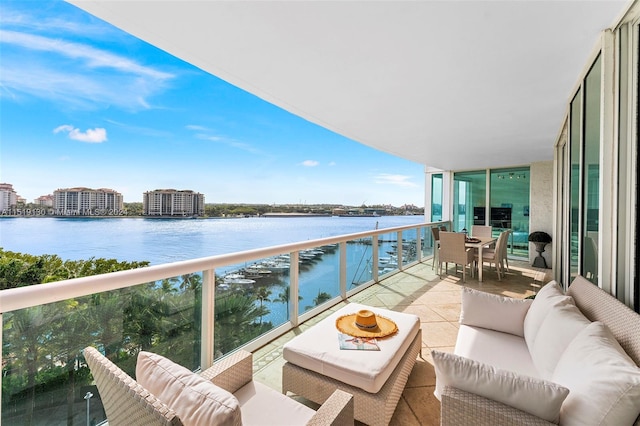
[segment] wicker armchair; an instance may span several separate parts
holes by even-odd
[[[177,426],[183,424],[177,414],[94,348],[88,346],[84,351],[86,361],[90,368],[99,392],[110,426],[127,425],[148,425]],[[238,351],[201,373],[201,377],[211,381],[218,386],[234,394],[242,388],[255,383],[252,376],[253,365],[252,354],[245,351]],[[353,396],[337,389],[332,396],[320,407],[306,425],[353,425]],[[277,400],[284,398],[297,403],[281,393],[268,389],[267,398],[273,398],[275,405],[279,404]],[[266,386],[255,386],[255,393],[262,392]],[[241,411],[245,414],[241,403]]]

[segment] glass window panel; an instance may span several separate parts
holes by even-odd
[[[569,250],[570,254],[569,267],[570,276],[573,278],[578,275],[579,267],[579,251],[580,247],[579,238],[579,221],[580,185],[581,129],[582,93],[580,89],[571,102],[570,121],[570,245]]]
[[[471,227],[474,223],[474,213],[486,210],[486,170],[481,171],[459,172],[454,174],[453,221],[453,230],[458,232],[464,229],[470,231]]]
[[[497,237],[503,230],[508,229],[512,230],[508,243],[508,253],[515,256],[528,257],[529,214],[530,172],[528,167],[491,170],[490,191],[490,205],[488,222],[493,228],[493,234]],[[484,216],[475,219],[479,225]]]
[[[431,218],[431,222],[437,222],[442,220],[443,181],[443,177],[442,174],[433,174],[432,177],[431,197],[432,195]]]
[[[599,56],[585,80],[584,160],[583,193],[584,198],[583,213],[583,240],[582,275],[594,283],[597,283],[598,271],[598,237],[599,225],[598,221],[599,213],[599,172],[600,144],[601,60]]]

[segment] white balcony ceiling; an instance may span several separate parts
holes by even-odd
[[[69,0],[73,4],[158,47],[284,109],[363,144],[432,167],[450,170],[518,165],[552,159],[554,145],[568,104],[585,66],[594,53],[602,30],[611,27],[626,8],[627,1],[305,1]]]

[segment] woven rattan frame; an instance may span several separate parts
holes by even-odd
[[[415,364],[417,355],[421,352],[422,342],[422,336],[420,328],[417,334],[387,381],[380,391],[374,394],[344,383],[329,377],[298,366],[288,362],[283,365],[283,393],[291,392],[317,403],[323,403],[337,388],[353,395],[354,405],[354,415],[355,419],[369,425],[388,425],[392,417],[410,374]]]
[[[640,315],[633,311],[615,298],[581,276],[578,276],[571,284],[567,294],[573,297],[576,304],[583,314],[591,321],[600,321],[607,325],[623,348],[636,364],[640,366]],[[452,426],[471,425],[475,426],[512,425],[549,425],[552,424],[525,412],[489,399],[451,387],[445,387],[442,395],[441,408],[441,426]],[[634,426],[640,426],[640,417],[635,421]]]
[[[94,348],[88,346],[84,351],[84,355],[96,383],[105,412],[110,426],[117,426],[121,425],[178,426],[182,424],[176,413],[150,393],[123,371]]]
[[[554,424],[533,415],[493,400],[449,386],[445,386],[441,396],[442,409],[441,418],[441,425],[470,426],[510,426],[514,425],[531,426],[550,426]]]
[[[603,322],[611,331],[618,342],[635,363],[640,366],[640,315],[583,277],[579,275],[570,285],[567,294],[573,297],[576,305],[589,320]]]
[[[92,347],[86,347],[85,356],[97,386],[110,425],[181,426],[182,423],[174,411],[160,401],[113,363]],[[241,350],[224,358],[202,373],[201,376],[228,391],[233,393],[253,379],[252,374],[253,366],[251,353]],[[335,391],[317,411],[306,426],[334,426],[353,425],[354,413],[353,396],[343,391]]]

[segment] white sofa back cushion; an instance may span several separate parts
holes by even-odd
[[[556,281],[551,281],[541,288],[537,294],[526,315],[524,321],[524,337],[528,347],[532,348],[541,325],[552,308],[568,304],[573,304],[573,299],[569,296],[564,295]]]
[[[466,325],[480,327],[524,337],[524,319],[532,303],[531,299],[518,299],[496,295],[485,292],[472,289],[466,287],[462,289],[460,323]],[[497,316],[496,312],[501,312]]]
[[[141,351],[138,356],[136,368],[136,381],[161,401],[175,411],[182,422],[186,426],[211,424],[229,426],[237,426],[242,424],[239,403],[235,396],[185,368],[160,355],[148,352]]]
[[[486,364],[445,352],[432,351],[432,355],[437,377],[434,395],[439,399],[445,386],[450,386],[488,398],[511,406],[534,415],[551,422],[558,423],[561,406],[570,391],[566,388],[551,382],[517,374],[506,370],[501,370]]]
[[[539,373],[543,378],[550,379],[562,354],[576,336],[591,323],[580,311],[575,305],[567,304],[551,309],[540,326],[536,337],[532,346],[528,346],[531,357]]]
[[[640,414],[640,369],[623,350],[605,325],[600,322],[593,322],[578,334],[562,354],[552,377],[554,381],[570,388],[570,394],[561,408],[560,423],[564,426],[603,425],[631,425]]]

